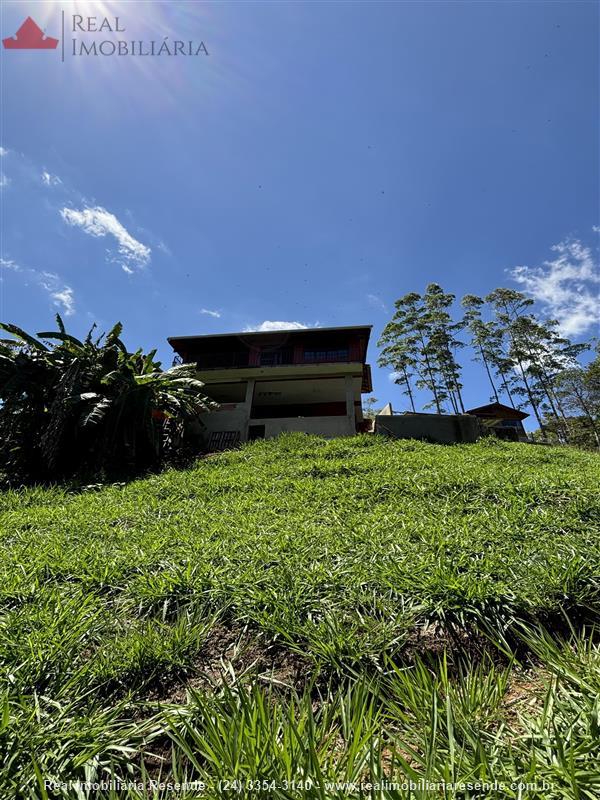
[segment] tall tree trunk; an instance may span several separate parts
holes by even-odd
[[[488,379],[490,383],[495,401],[498,403],[500,402],[495,384],[493,380],[486,356],[481,343],[478,343],[479,348],[483,364],[484,364]]]
[[[515,356],[517,362],[520,370],[522,379],[525,386],[529,401],[543,436],[547,439],[546,428],[541,419],[536,401],[534,400],[532,391],[526,376],[526,373],[520,356]],[[508,335],[509,341],[512,345],[513,349],[518,352],[518,349],[515,344],[514,335],[510,325],[511,312],[507,303],[504,303],[504,309],[506,317],[509,322],[508,331]],[[516,320],[520,319],[517,313]],[[525,343],[529,344],[527,338]]]
[[[434,373],[427,354],[424,341],[422,335],[420,335],[421,347],[421,352],[425,362],[426,371],[429,377],[430,383],[430,389],[433,394],[436,407],[438,414],[443,414],[439,399],[435,378],[435,373]]]
[[[452,375],[448,369],[448,365],[441,363],[438,368],[443,381],[444,386],[452,407],[453,413],[459,414],[455,391],[453,384]]]
[[[456,378],[456,390],[460,408],[462,414],[465,414],[465,408],[464,403],[462,397],[462,393],[459,385],[458,384],[458,378]]]
[[[549,404],[553,416],[557,424],[558,430],[562,432],[565,442],[569,442],[569,435],[564,424],[564,420],[560,416],[555,404],[553,396],[551,391],[545,380],[541,376],[544,370],[540,370],[540,382]]]
[[[569,442],[571,437],[570,435],[567,416],[560,400],[553,387],[550,382],[550,390],[554,399],[559,414],[562,421],[562,425],[565,432],[566,441]]]
[[[453,389],[458,400],[458,404],[456,404],[456,399],[454,404],[456,408],[456,412],[458,415],[460,407],[460,412],[464,414],[465,410],[459,383],[460,383],[458,374],[456,369],[457,363],[449,347],[446,346],[447,356],[450,373],[452,379]]]
[[[556,421],[559,433],[562,429],[562,434],[567,443],[569,439],[568,431],[563,425],[555,405],[550,388],[547,382],[547,375],[543,365],[543,357],[537,361],[532,351],[531,341],[529,337],[525,334],[523,338],[527,351],[528,360],[530,364],[535,364],[539,372],[538,379],[546,396],[553,416]]]
[[[534,399],[532,391],[526,376],[524,368],[520,358],[517,357],[517,363],[521,372],[521,376],[528,396],[529,402],[533,410],[542,434],[546,437],[546,428],[540,416],[537,403]]]
[[[409,396],[412,412],[416,413],[413,394],[409,376],[405,367],[402,367],[403,377],[407,390],[408,398]]]
[[[454,414],[459,414],[458,406],[455,393],[451,385],[446,377],[444,379],[444,384],[450,400]]]
[[[516,410],[516,406],[511,392],[503,370],[499,369],[499,373],[501,377],[501,381],[504,391],[508,397],[511,405]]]

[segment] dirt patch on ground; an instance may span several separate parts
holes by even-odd
[[[189,691],[211,692],[226,684],[232,686],[240,682],[258,682],[281,696],[293,692],[301,693],[310,684],[317,698],[321,687],[344,680],[356,665],[348,665],[349,673],[333,671],[330,665],[318,664],[313,658],[272,639],[268,633],[249,626],[222,623],[215,626],[207,636],[203,646],[183,674],[171,674],[157,677],[144,688],[143,699],[146,714],[158,710],[164,704],[183,705],[187,703]],[[484,661],[491,666],[507,666],[508,658],[483,635],[475,630],[447,629],[438,623],[417,626],[397,651],[388,654],[395,663],[411,667],[417,661],[428,663],[434,671],[441,658],[445,658],[446,668],[451,676],[461,674]],[[511,715],[521,709],[521,697],[540,687],[541,681],[536,675],[533,659],[520,662],[531,666],[531,672],[524,668],[511,679],[505,705]],[[362,670],[368,672],[376,667],[362,664]]]
[[[520,731],[522,726],[519,718],[524,714],[532,713],[543,704],[544,696],[551,678],[550,674],[538,668],[525,671],[514,670],[511,674],[510,681],[501,703],[502,716],[510,728],[515,731]]]
[[[504,655],[482,634],[474,629],[448,629],[439,624],[428,624],[419,626],[412,631],[401,649],[395,656],[402,661],[410,664],[419,659],[423,660],[436,659],[445,656],[448,668],[450,672],[469,666],[473,666],[480,663],[484,660],[497,664],[507,661]]]
[[[193,662],[184,679],[155,684],[147,695],[150,702],[184,704],[189,690],[211,690],[225,683],[232,685],[242,679],[255,680],[279,689],[283,692],[302,689],[315,668],[312,660],[274,642],[257,632],[241,627],[216,626],[211,632],[204,646]]]

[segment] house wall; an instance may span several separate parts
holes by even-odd
[[[239,431],[241,437],[243,433],[247,431],[248,424],[250,417],[250,408],[243,404],[230,404],[234,407],[223,408],[200,415],[201,426],[194,431],[203,436],[218,431]]]
[[[251,411],[254,388],[254,381],[231,383],[229,396],[237,398],[243,394],[244,398],[243,402],[227,402],[228,396],[227,387],[221,384],[218,385],[218,393],[220,405],[218,409],[200,415],[200,425],[194,430],[195,434],[206,440],[210,439],[210,433],[221,431],[237,431],[240,435],[240,441],[246,441]],[[210,384],[206,384],[206,393],[211,397]]]
[[[355,434],[355,424],[350,425],[347,416],[325,416],[321,417],[300,417],[269,419],[258,419],[249,421],[251,425],[265,425],[265,438],[272,438],[284,432],[298,431],[330,438],[353,435]]]
[[[328,437],[352,435],[356,432],[356,424],[362,420],[362,412],[360,404],[361,390],[361,377],[352,374],[281,380],[251,380],[215,384],[221,408],[201,415],[201,425],[195,432],[208,441],[212,432],[237,431],[241,442],[248,440],[248,425],[265,425],[265,438],[271,438],[285,431],[302,431]],[[303,404],[312,404],[319,415],[285,416],[286,406],[297,408]],[[262,407],[268,415],[274,405],[278,407],[278,416],[264,416],[259,413]],[[332,413],[325,415],[322,410],[331,403]],[[206,381],[206,393],[211,396],[211,383]],[[243,391],[244,401],[238,401]],[[238,402],[227,402],[234,397]]]

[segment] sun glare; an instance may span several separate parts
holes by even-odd
[[[194,2],[172,2],[96,0],[89,2],[60,2],[50,1],[27,4],[27,12],[48,36],[60,37],[59,54],[75,80],[86,87],[92,86],[101,97],[105,90],[113,96],[125,96],[161,109],[181,101],[183,93],[191,88],[202,97],[207,97],[223,79],[223,66],[216,68],[216,59],[210,58],[217,31],[217,16],[207,5]],[[6,3],[5,8],[14,10],[20,3]]]

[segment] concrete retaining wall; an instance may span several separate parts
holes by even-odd
[[[464,442],[471,443],[476,441],[480,434],[480,427],[479,422],[475,417],[468,415],[408,414],[404,415],[386,415],[377,415],[375,422],[375,433],[386,435],[401,439],[414,439],[447,444]]]

